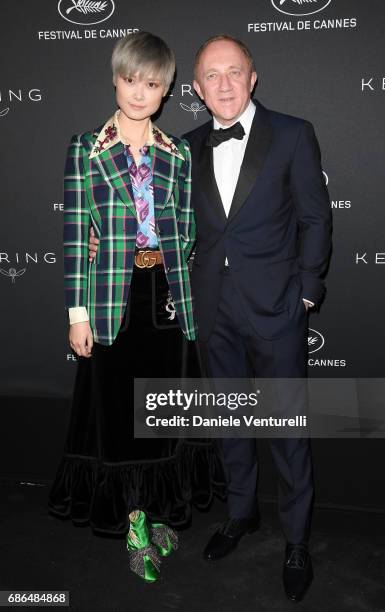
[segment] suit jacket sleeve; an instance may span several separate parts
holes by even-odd
[[[303,290],[303,296],[316,304],[320,302],[325,290],[323,279],[327,270],[331,248],[331,232],[332,222],[330,202],[322,171],[319,145],[312,126],[309,122],[304,122],[300,130],[291,168],[291,188],[300,228],[299,255],[299,264]]]
[[[83,306],[87,308],[88,296],[88,240],[91,221],[85,186],[85,179],[83,163],[83,146],[79,136],[73,136],[68,151],[65,167],[64,184],[64,230],[63,234],[64,254],[65,302],[67,308]]]
[[[195,241],[196,228],[195,225],[194,213],[191,202],[191,155],[189,146],[186,141],[182,141],[178,147],[185,159],[182,164],[178,177],[178,187],[179,195],[177,209],[177,215],[179,235],[181,239],[182,247],[185,259],[187,261]]]

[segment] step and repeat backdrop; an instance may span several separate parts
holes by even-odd
[[[255,96],[269,108],[308,119],[314,124],[321,147],[325,180],[329,190],[334,221],[334,246],[327,284],[327,298],[320,313],[311,314],[309,336],[309,375],[315,377],[383,377],[384,356],[385,268],[384,137],[385,68],[384,63],[384,0],[245,0],[229,1],[175,0],[130,2],[126,0],[20,0],[1,6],[0,130],[1,138],[0,306],[0,394],[69,397],[77,364],[67,344],[67,322],[63,302],[62,220],[63,212],[62,177],[67,145],[72,135],[101,125],[116,110],[110,68],[110,57],[114,43],[122,36],[143,29],[162,36],[176,52],[178,68],[176,81],[157,122],[164,130],[179,135],[208,120],[208,113],[192,88],[192,68],[195,51],[208,36],[225,32],[242,39],[252,51],[259,75]]]

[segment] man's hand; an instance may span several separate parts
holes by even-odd
[[[92,226],[91,226],[90,230],[89,239],[89,262],[92,263],[96,256],[97,252],[98,251],[99,239],[95,237],[94,230]]]
[[[88,321],[84,322],[81,322],[70,325],[69,336],[69,342],[71,347],[78,356],[87,357],[91,357],[91,353],[93,345],[93,336],[91,328]]]

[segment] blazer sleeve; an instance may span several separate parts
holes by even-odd
[[[304,122],[300,129],[291,168],[291,188],[300,228],[299,245],[299,264],[303,290],[303,297],[317,304],[321,301],[325,290],[323,279],[326,273],[330,257],[331,245],[332,219],[330,201],[322,171],[319,145],[312,125],[308,122]]]
[[[88,296],[88,243],[89,229],[91,222],[89,209],[85,186],[85,179],[83,161],[83,147],[80,136],[74,136],[70,143],[66,159],[64,179],[64,228],[63,235],[64,257],[65,303],[67,308],[83,306],[87,308]]]
[[[187,261],[195,242],[196,230],[194,214],[191,201],[191,154],[189,146],[187,142],[182,140],[178,147],[184,158],[178,177],[178,188],[179,194],[177,210],[178,228],[183,250],[185,261]]]

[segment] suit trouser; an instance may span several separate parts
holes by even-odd
[[[206,375],[215,378],[242,378],[247,377],[268,378],[306,378],[308,317],[303,302],[299,303],[290,328],[282,337],[269,341],[258,336],[248,321],[237,296],[229,271],[224,269],[220,301],[213,330],[207,342],[199,342]],[[306,438],[270,438],[270,447],[278,473],[278,500],[281,525],[287,541],[294,543],[307,542],[309,535],[314,489],[310,440]],[[228,482],[228,507],[230,518],[254,517],[257,513],[257,480],[258,468],[256,439],[221,439],[223,455]]]

